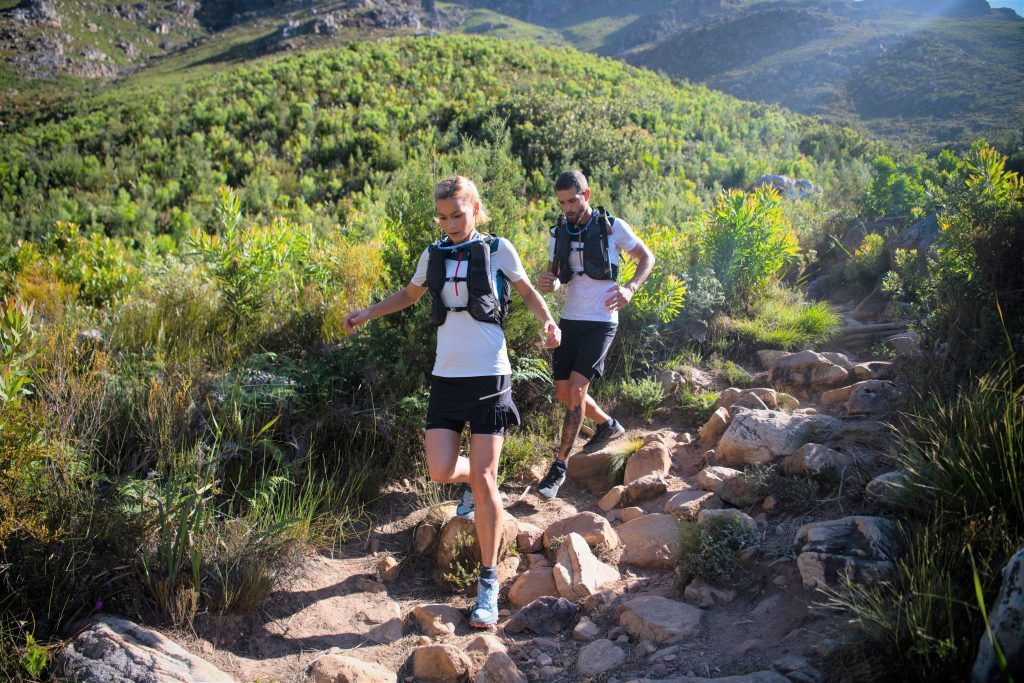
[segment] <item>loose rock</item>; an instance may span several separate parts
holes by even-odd
[[[577,662],[577,672],[583,676],[595,676],[608,671],[618,666],[624,662],[626,656],[625,652],[611,641],[606,639],[600,639],[581,648]]]
[[[677,642],[694,635],[699,627],[703,614],[702,610],[687,604],[657,596],[645,596],[628,601],[619,608],[618,623],[635,638],[667,643]]]

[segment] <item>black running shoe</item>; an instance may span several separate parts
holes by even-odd
[[[549,500],[555,498],[561,485],[563,484],[566,478],[567,467],[564,463],[560,463],[556,460],[551,466],[544,478],[538,483],[535,490],[542,497]]]
[[[590,452],[597,451],[611,441],[623,435],[626,430],[622,425],[613,418],[609,418],[607,422],[596,426],[594,434],[591,438],[585,445],[583,449],[586,452]]]

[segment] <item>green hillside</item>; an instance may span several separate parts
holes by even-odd
[[[531,196],[542,195],[547,178],[562,165],[579,164],[638,222],[672,225],[691,216],[719,187],[748,187],[761,173],[786,173],[832,187],[838,166],[855,162],[867,144],[836,129],[827,129],[769,106],[745,103],[698,86],[678,85],[655,74],[575,52],[476,38],[420,38],[353,45],[344,49],[284,57],[188,85],[125,83],[79,105],[77,115],[0,136],[0,236],[38,238],[63,219],[116,236],[167,232],[179,240],[194,226],[207,224],[212,210],[212,189],[223,183],[239,189],[247,213],[281,215],[324,228],[351,220],[352,194],[377,183],[408,160],[451,149],[464,135],[475,137],[492,116],[507,122],[514,152],[532,183],[525,191]],[[836,138],[836,144],[811,144],[812,137]],[[631,199],[640,189],[645,200]]]

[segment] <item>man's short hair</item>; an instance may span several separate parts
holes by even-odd
[[[570,190],[571,189],[581,193],[588,189],[588,183],[584,174],[579,170],[574,169],[562,172],[556,181],[555,186],[556,191]]]

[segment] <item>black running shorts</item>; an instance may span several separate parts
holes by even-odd
[[[556,381],[569,379],[571,372],[575,371],[590,380],[601,376],[604,368],[604,361],[615,335],[617,324],[609,322],[572,320],[563,319],[558,323],[562,333],[560,346],[553,350],[553,377]]]
[[[510,375],[455,378],[432,376],[425,429],[446,429],[461,433],[467,421],[472,434],[504,435],[507,427],[520,424],[520,416],[512,399]]]

